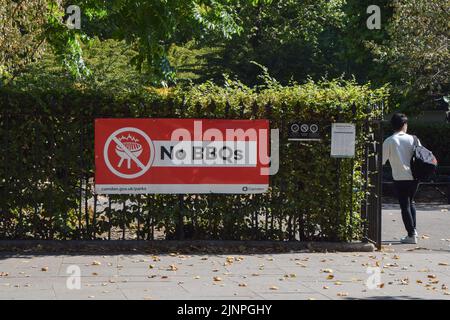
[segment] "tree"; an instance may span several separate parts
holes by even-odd
[[[219,42],[215,40],[206,44],[215,46],[219,43],[222,49],[220,65],[224,70],[234,74],[248,83],[254,83],[260,71],[258,66],[249,62],[254,61],[267,67],[273,76],[283,82],[287,82],[291,79],[299,81],[304,80],[310,76],[314,78],[322,76],[328,73],[332,76],[339,76],[342,72],[340,68],[336,63],[336,49],[339,45],[339,37],[335,36],[344,28],[345,16],[343,10],[344,0],[280,0],[267,3],[260,3],[256,6],[242,3],[239,10],[239,14],[245,27],[240,34],[232,39]],[[214,57],[210,61],[213,66],[218,62]]]
[[[83,13],[88,20],[84,33],[89,36],[98,36],[103,39],[111,38],[128,43],[137,53],[130,62],[140,70],[145,69],[148,73],[153,75],[154,80],[162,80],[163,85],[175,80],[175,73],[168,59],[168,50],[174,44],[182,44],[192,39],[206,37],[210,33],[227,39],[242,31],[241,21],[236,10],[239,0],[191,0],[187,1],[167,0],[81,0],[70,2],[80,6]],[[253,5],[270,0],[240,0],[249,2]]]
[[[438,95],[448,94],[450,74],[449,25],[450,13],[447,0],[394,0],[394,15],[388,28],[389,38],[381,45],[374,45],[373,47],[381,62],[387,63],[400,74],[399,82],[403,84],[403,88],[411,90],[421,90],[433,95]]]
[[[301,82],[309,78],[318,79],[325,76],[331,78],[344,76],[351,79],[354,75],[360,84],[375,80],[376,84],[384,84],[393,74],[389,73],[386,67],[374,61],[375,56],[367,45],[371,40],[380,43],[386,39],[388,33],[384,30],[367,30],[366,23],[368,16],[366,11],[368,6],[375,3],[382,8],[383,25],[384,27],[392,14],[388,4],[391,0],[334,0],[330,1],[320,0],[281,0],[268,3],[260,3],[256,6],[245,3],[241,4],[238,11],[245,27],[241,33],[231,39],[206,38],[195,46],[191,44],[175,51],[177,65],[180,71],[188,73],[194,72],[199,75],[199,81],[221,78],[224,72],[235,75],[247,83],[254,83],[260,71],[254,61],[267,67],[272,75],[284,83],[292,79]],[[192,61],[192,55],[197,56],[197,61]],[[189,61],[183,65],[182,61]]]
[[[370,81],[378,85],[394,81],[398,77],[389,66],[378,61],[376,56],[372,50],[373,44],[380,44],[387,40],[389,35],[387,30],[392,16],[392,0],[347,0],[344,9],[346,17],[346,25],[341,36],[342,38],[342,50],[338,51],[339,60],[346,60],[346,72],[352,74],[361,84]],[[368,29],[367,24],[368,18],[372,15],[366,11],[371,5],[377,5],[380,9],[381,17],[381,29]]]
[[[18,0],[14,1],[8,0],[0,0],[0,80],[13,77],[38,56],[42,52],[44,40],[42,36],[46,20],[47,0]]]
[[[182,44],[189,40],[214,34],[227,39],[242,31],[241,21],[236,10],[238,2],[247,1],[253,5],[271,0],[191,0],[187,1],[169,0],[31,0],[0,0],[1,33],[0,40],[0,70],[2,75],[11,74],[27,65],[46,45],[53,50],[59,60],[73,76],[79,79],[90,75],[83,58],[82,44],[88,42],[90,38],[97,37],[101,39],[115,39],[126,42],[136,53],[130,62],[139,69],[145,69],[147,73],[152,75],[152,80],[160,81],[164,84],[175,80],[174,72],[167,57],[170,46],[175,43]],[[69,5],[78,5],[83,15],[82,26],[80,30],[67,28],[65,8]]]

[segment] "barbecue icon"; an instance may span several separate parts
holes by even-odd
[[[139,140],[130,134],[125,137],[123,136],[118,139],[121,143],[120,146],[118,143],[115,149],[116,154],[120,157],[120,160],[117,167],[120,168],[125,160],[127,160],[127,168],[131,170],[131,160],[138,158],[142,154],[143,150],[142,146],[139,142]],[[123,149],[126,148],[126,150]]]

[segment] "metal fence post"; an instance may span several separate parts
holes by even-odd
[[[382,241],[382,177],[383,173],[382,168],[383,146],[382,148],[383,142],[383,122],[381,118],[379,122],[377,148],[378,146],[377,155],[377,194],[378,198],[377,205],[377,216],[376,245],[379,250],[381,249]]]

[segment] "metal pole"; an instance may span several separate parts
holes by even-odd
[[[333,240],[338,241],[339,239],[339,229],[341,221],[340,222],[341,212],[341,184],[341,163],[342,159],[340,158],[336,158],[337,164],[337,186],[336,190],[337,202],[337,208],[336,225],[336,229],[334,235],[335,239]]]
[[[107,214],[108,220],[108,240],[111,240],[111,233],[112,223],[111,218],[112,220],[112,214],[111,209],[112,211],[112,205],[110,196],[108,196],[108,210]]]
[[[378,154],[377,165],[378,169],[377,190],[378,197],[377,208],[377,241],[376,245],[379,250],[381,249],[382,237],[382,174],[383,176],[382,167],[382,161],[383,153],[382,155],[383,133],[383,122],[384,121],[380,120],[379,125],[378,149],[377,156]]]
[[[184,226],[183,209],[184,205],[183,200],[183,195],[179,195],[178,198],[179,206],[178,221],[177,226],[178,224],[177,237],[178,235],[178,240],[184,240]]]
[[[122,219],[122,224],[121,222],[122,228],[122,240],[125,240],[126,234],[126,212],[127,208],[126,205],[126,201],[124,198],[123,202]]]
[[[365,140],[364,143],[364,187],[363,185],[364,191],[364,195],[363,204],[361,207],[361,214],[363,233],[363,240],[366,241],[368,240],[368,227],[369,205],[369,198],[368,194],[369,184],[369,150],[370,142]],[[364,129],[365,139],[369,139],[370,128],[368,119],[366,119],[364,123]]]
[[[92,237],[95,241],[96,237],[96,228],[97,210],[98,196],[95,192],[94,196],[93,213],[92,230]]]
[[[82,215],[83,191],[82,187],[83,183],[83,152],[84,148],[83,143],[84,145],[83,132],[84,132],[83,127],[83,122],[81,114],[80,116],[80,137],[79,142],[80,140],[79,151],[79,170],[80,168],[79,175],[79,198],[78,219],[78,237],[80,240],[82,233]]]
[[[139,240],[140,240],[140,236],[141,218],[141,197],[142,196],[138,195],[138,201],[137,199],[138,204],[137,219],[137,235],[136,239]]]

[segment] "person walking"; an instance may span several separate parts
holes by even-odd
[[[411,160],[413,155],[415,138],[417,141],[417,145],[421,145],[419,140],[414,136],[407,134],[408,124],[408,119],[406,115],[402,113],[395,113],[391,119],[391,123],[394,133],[383,142],[383,166],[388,160],[392,170],[392,174],[394,181],[394,187],[396,191],[401,210],[402,219],[408,235],[400,239],[402,243],[413,244],[417,244],[418,234],[416,230],[416,211],[414,199],[418,186],[419,181],[414,179],[411,169]]]

